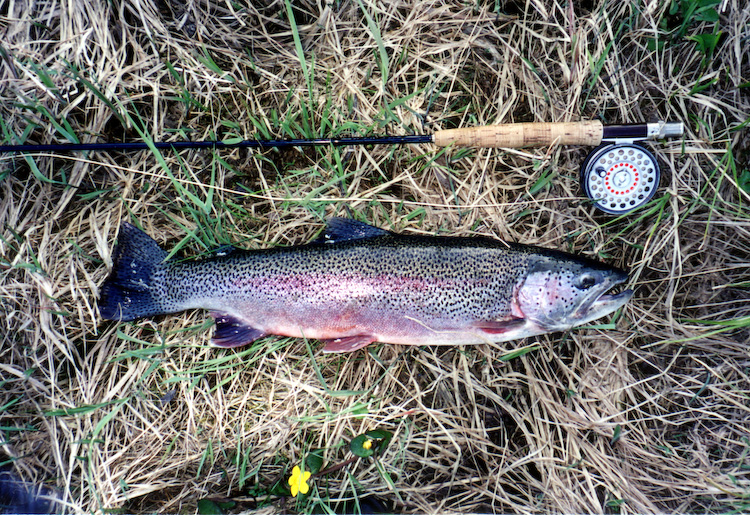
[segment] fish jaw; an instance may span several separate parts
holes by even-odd
[[[625,305],[633,295],[633,290],[629,289],[623,291],[619,293],[607,293],[614,288],[628,281],[628,277],[627,273],[621,270],[612,268],[604,273],[601,283],[592,288],[590,294],[579,305],[578,309],[572,314],[571,319],[572,326],[576,326],[584,324],[603,317],[615,311]]]
[[[630,299],[634,293],[632,289],[628,289],[619,293],[613,294],[602,294],[597,298],[584,310],[579,310],[576,314],[576,320],[574,326],[581,325],[596,320],[616,311],[625,305]]]

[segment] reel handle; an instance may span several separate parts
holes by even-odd
[[[451,145],[461,147],[490,148],[520,148],[532,146],[540,146],[556,144],[567,145],[579,145],[596,146],[602,142],[604,131],[603,124],[597,120],[592,121],[570,122],[520,123],[514,123],[491,125],[476,127],[441,130],[435,132],[433,136],[434,144],[441,147]]]

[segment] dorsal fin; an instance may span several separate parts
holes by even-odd
[[[211,250],[212,257],[223,257],[233,253],[239,250],[235,247],[227,244]]]
[[[391,233],[387,231],[353,219],[345,218],[331,218],[327,223],[326,228],[322,236],[315,242],[320,243],[327,243],[331,244],[341,242],[383,236]]]

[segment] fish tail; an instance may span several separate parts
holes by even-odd
[[[113,253],[113,270],[100,289],[99,311],[103,319],[112,320],[128,321],[143,317],[167,313],[162,276],[167,266],[165,262],[167,255],[151,237],[131,224],[123,223],[119,231],[118,242]]]

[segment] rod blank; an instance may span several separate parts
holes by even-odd
[[[432,142],[432,135],[410,135],[408,136],[394,136],[347,138],[297,139],[263,140],[246,140],[233,142],[219,141],[195,141],[153,142],[153,147],[160,149],[196,149],[207,148],[218,149],[241,148],[274,148],[297,147],[327,146],[372,145],[417,144]],[[147,150],[151,148],[147,142],[108,142],[100,143],[92,142],[88,143],[36,144],[0,145],[0,153],[17,152],[52,152],[75,151],[128,151]]]

